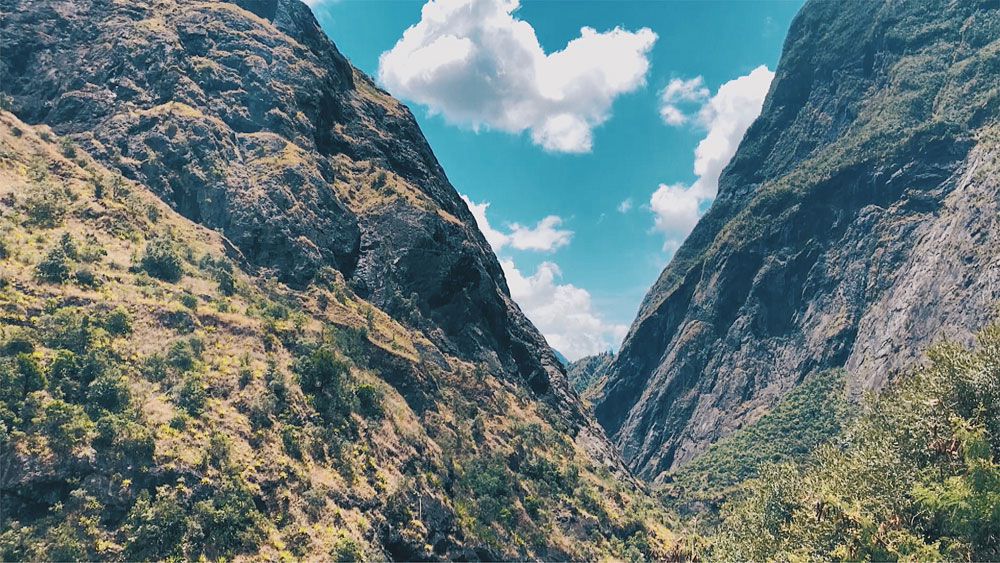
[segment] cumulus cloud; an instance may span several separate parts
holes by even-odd
[[[506,246],[519,250],[551,251],[570,243],[573,232],[568,230],[559,229],[563,221],[560,217],[553,215],[547,216],[536,223],[534,227],[525,226],[518,223],[511,223],[506,233],[493,228],[486,217],[486,209],[490,203],[475,203],[465,195],[461,195],[469,207],[485,237],[496,253]]]
[[[523,275],[510,259],[500,259],[512,297],[544,336],[550,345],[571,361],[611,349],[622,341],[628,329],[627,325],[605,323],[591,308],[591,296],[586,290],[570,284],[559,284],[556,280],[562,275],[556,263],[548,261],[540,263],[533,275]]]
[[[633,208],[633,202],[632,198],[627,198],[621,202],[617,208],[620,213],[626,213]]]
[[[572,361],[584,356],[610,350],[624,339],[628,326],[620,324],[606,323],[592,310],[590,293],[571,284],[559,284],[556,280],[562,275],[559,267],[551,261],[542,262],[533,274],[524,275],[510,258],[501,258],[501,264],[513,299],[544,336],[550,345]],[[568,243],[571,232],[554,229],[560,223],[551,220],[554,216],[546,217],[531,230],[512,223],[509,233],[500,232],[491,226],[486,216],[489,203],[477,203],[462,194],[479,227],[496,253],[505,248],[545,250]],[[551,233],[566,233],[557,235]]]
[[[660,92],[660,114],[665,123],[676,126],[684,124],[690,118],[677,106],[682,105],[687,106],[693,103],[704,102],[709,96],[709,91],[704,85],[703,77],[700,76],[686,80],[674,78]]]
[[[420,21],[406,30],[393,48],[379,56],[378,80],[393,94],[416,101],[456,123],[490,127],[513,133],[529,131],[533,142],[553,152],[588,152],[592,147],[592,129],[608,119],[614,98],[643,86],[649,66],[647,55],[658,36],[647,27],[634,32],[618,28],[603,33],[587,26],[560,51],[545,54],[530,24],[512,15],[519,5],[518,0],[430,0],[423,6]]]
[[[694,173],[697,179],[690,185],[678,184],[661,184],[651,197],[649,206],[654,213],[654,228],[665,234],[665,248],[676,247],[695,225],[704,207],[716,197],[720,174],[734,154],[746,131],[759,114],[774,73],[762,65],[747,74],[723,84],[712,98],[708,98],[701,77],[685,81],[674,79],[661,94],[661,117],[668,101],[705,99],[695,115],[683,115],[682,123],[693,120],[707,132],[695,149]]]

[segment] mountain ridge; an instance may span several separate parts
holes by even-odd
[[[595,403],[596,415],[635,472],[648,480],[692,458],[717,439],[754,419],[811,371],[848,365],[852,390],[879,387],[947,326],[951,335],[968,340],[985,321],[989,304],[996,300],[996,257],[989,254],[940,270],[942,285],[957,291],[948,304],[935,307],[903,294],[879,302],[896,277],[928,283],[935,270],[916,264],[929,256],[955,256],[941,235],[916,252],[906,240],[946,226],[938,211],[949,207],[962,216],[952,230],[954,243],[991,245],[991,210],[965,207],[950,193],[977,191],[962,174],[978,168],[977,133],[996,121],[1000,98],[990,78],[998,62],[997,9],[989,3],[913,5],[888,2],[859,5],[855,11],[816,1],[807,3],[793,21],[764,108],[720,178],[718,197],[647,294]],[[876,304],[892,334],[881,334],[874,312]],[[899,351],[868,341],[882,338]]]

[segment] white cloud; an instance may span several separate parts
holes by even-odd
[[[513,298],[548,341],[549,345],[563,354],[571,361],[616,347],[623,339],[628,329],[626,325],[605,323],[591,308],[591,297],[588,291],[570,284],[557,284],[556,279],[562,275],[557,265],[548,261],[540,263],[534,274],[526,276],[519,271],[510,259],[500,259]]]
[[[660,116],[667,124],[677,126],[689,121],[689,117],[677,106],[703,102],[709,97],[709,91],[704,85],[703,77],[699,76],[694,78],[686,80],[675,78],[670,81],[667,86],[660,91]]]
[[[651,197],[649,206],[655,215],[653,227],[666,235],[664,248],[675,248],[693,228],[701,214],[702,204],[710,202],[715,198],[721,173],[736,151],[746,131],[759,114],[774,74],[765,66],[761,65],[748,74],[723,84],[714,95],[703,103],[693,119],[708,132],[695,149],[694,173],[698,177],[691,185],[675,184],[661,184]],[[698,78],[685,81],[674,79],[661,94],[661,99],[666,103],[668,89],[672,100],[688,99],[692,100],[707,96],[707,91],[703,94],[702,79]],[[685,115],[683,122],[691,118]]]
[[[423,6],[420,21],[406,30],[394,47],[380,56],[378,79],[392,94],[421,103],[455,123],[491,127],[511,133],[530,131],[532,141],[550,151],[585,152],[591,149],[593,128],[609,119],[612,100],[643,85],[649,66],[647,55],[658,36],[647,27],[634,32],[618,28],[602,33],[586,26],[563,50],[545,54],[530,24],[513,16],[519,0],[430,0]]]
[[[555,279],[562,275],[557,265],[550,261],[541,262],[533,275],[523,275],[508,257],[499,259],[513,299],[544,336],[550,345],[572,361],[584,356],[605,351],[617,346],[624,339],[628,326],[621,324],[606,323],[591,308],[591,296],[586,290],[569,284],[558,284]],[[512,224],[510,233],[503,233],[492,228],[486,216],[489,203],[475,203],[466,196],[461,195],[468,205],[481,231],[497,254],[503,248],[546,250],[569,243],[570,232],[554,229],[560,222],[556,216],[545,217],[533,230]]]
[[[620,213],[626,213],[633,208],[633,202],[632,198],[627,198],[621,202],[617,208]]]
[[[668,238],[677,237],[682,238],[687,235],[697,222],[700,216],[700,198],[690,189],[682,184],[676,184],[670,185],[660,184],[658,188],[652,195],[650,201],[650,209],[655,213],[654,224],[656,229],[668,235]]]
[[[568,244],[573,233],[567,230],[558,229],[562,222],[561,218],[553,215],[545,217],[537,223],[535,227],[531,228],[515,223],[510,225],[511,232],[508,238],[510,246],[519,250],[552,250]]]
[[[503,248],[507,246],[519,250],[551,251],[570,243],[573,232],[568,230],[558,229],[563,221],[560,217],[553,215],[548,216],[538,221],[534,227],[529,227],[515,223],[510,224],[508,233],[493,229],[486,217],[487,202],[477,204],[466,196],[459,194],[466,202],[475,218],[480,229],[495,252],[499,252]]]

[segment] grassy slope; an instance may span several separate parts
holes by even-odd
[[[239,268],[239,257],[219,235],[181,218],[141,186],[111,174],[73,146],[60,142],[44,127],[28,127],[6,112],[0,114],[0,233],[2,237],[0,305],[0,375],[5,381],[0,413],[5,507],[0,525],[2,559],[117,559],[222,557],[284,559],[423,557],[442,555],[451,543],[481,547],[506,557],[677,557],[682,548],[642,492],[596,465],[543,405],[530,400],[523,390],[449,356],[445,364],[419,363],[416,345],[430,343],[354,295],[333,270],[300,293]],[[176,252],[183,274],[176,282],[153,278],[140,266],[154,239]],[[415,408],[387,380],[433,389],[427,409]],[[75,246],[77,257],[40,266],[59,246]]]
[[[725,437],[699,456],[675,471],[665,476],[668,484],[662,486],[659,491],[669,504],[684,512],[706,515],[713,521],[718,505],[731,493],[738,490],[742,482],[757,475],[760,465],[766,462],[794,462],[803,460],[812,449],[838,435],[849,418],[850,410],[843,372],[832,370],[811,375],[778,401],[772,410],[753,423]]]

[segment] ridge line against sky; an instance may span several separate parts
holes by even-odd
[[[772,38],[767,56],[739,62],[735,73],[707,80],[702,73],[687,73],[655,59],[658,44],[675,36],[661,30],[662,16],[690,6],[622,2],[612,7],[636,12],[639,25],[615,19],[621,11],[594,2],[581,4],[579,12],[594,12],[554,39],[552,15],[564,16],[543,1],[521,4],[516,0],[431,0],[407,12],[379,42],[377,54],[370,47],[364,51],[368,71],[394,96],[425,110],[415,113],[432,146],[500,260],[513,298],[555,349],[571,360],[617,347],[646,289],[715,198],[719,176],[748,128],[759,113],[770,84],[777,55]],[[654,121],[667,143],[689,147],[666,157],[667,165],[656,171],[657,159],[606,157],[609,130],[648,129]],[[648,262],[646,279],[630,280],[591,274],[578,263],[601,253],[601,237],[615,238],[627,253],[634,247],[656,245],[637,259]],[[642,184],[594,188],[585,176],[574,186],[563,185],[575,161],[604,167],[650,167]],[[357,54],[339,42],[336,21],[357,5],[347,0],[311,4],[322,24],[349,58]],[[503,171],[506,181],[464,167],[465,161],[489,159],[525,165],[527,172]],[[790,20],[789,6],[763,1],[762,35],[775,25],[769,11],[780,11]],[[612,280],[596,300],[588,288],[587,276]],[[608,199],[599,209],[580,201],[581,197]],[[645,20],[638,3],[658,13]]]

